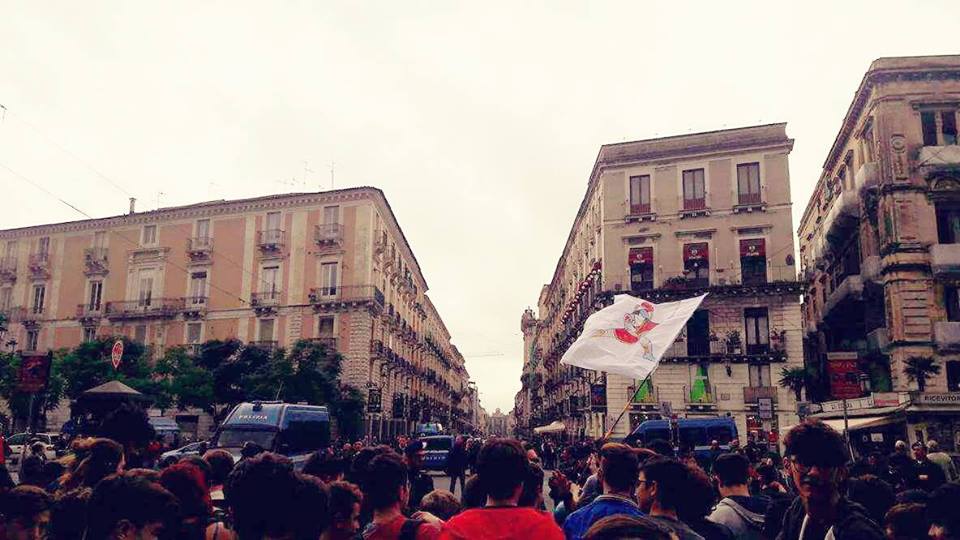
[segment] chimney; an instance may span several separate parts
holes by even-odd
[[[129,214],[131,215],[135,213],[135,208],[136,198],[130,196],[129,201]]]

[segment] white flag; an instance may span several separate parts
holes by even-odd
[[[680,301],[657,304],[627,295],[616,295],[613,304],[593,314],[585,321],[582,333],[563,355],[561,363],[588,369],[624,375],[636,379],[643,379],[656,368],[661,358],[706,296],[704,295]]]

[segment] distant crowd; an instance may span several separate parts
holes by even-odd
[[[960,477],[949,455],[939,451],[934,441],[909,447],[900,441],[890,456],[875,454],[851,462],[842,436],[822,422],[805,421],[786,433],[784,456],[755,446],[714,442],[709,452],[696,454],[658,439],[641,446],[609,442],[523,442],[507,438],[473,439],[458,436],[445,461],[449,485],[424,471],[425,444],[422,440],[399,438],[388,446],[341,442],[314,453],[302,465],[248,443],[237,456],[217,447],[160,468],[153,466],[150,450],[121,436],[74,439],[64,457],[47,459],[40,444],[24,455],[18,486],[4,466],[0,468],[0,539],[177,540],[292,540],[573,539],[606,540],[645,538],[668,540],[730,539],[835,540],[909,539],[960,540]]]

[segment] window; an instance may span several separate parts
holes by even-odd
[[[50,237],[41,237],[38,241],[38,246],[37,253],[41,255],[48,255],[49,253]]]
[[[767,282],[767,264],[765,253],[765,239],[741,239],[740,245],[741,282],[745,285],[750,285],[763,284]]]
[[[318,337],[335,337],[334,322],[334,317],[330,316],[319,317],[318,332]]]
[[[186,332],[187,336],[187,344],[195,344],[200,343],[202,334],[202,323],[198,322],[191,322],[187,324]]]
[[[769,351],[769,324],[767,308],[748,308],[744,309],[746,345],[746,354],[761,354]]]
[[[266,218],[266,230],[278,230],[282,227],[280,226],[281,220],[281,216],[280,212],[268,212]]]
[[[26,350],[31,351],[38,351],[39,330],[33,330],[28,330],[27,335]]]
[[[684,260],[684,273],[686,278],[691,281],[691,285],[695,287],[709,287],[709,252],[707,243],[694,243],[692,244],[685,244],[683,252]]]
[[[688,356],[705,356],[710,354],[710,331],[709,310],[696,310],[687,323],[686,327],[687,341],[687,352]]]
[[[196,236],[201,239],[205,239],[209,238],[210,234],[210,219],[203,219],[196,222]]]
[[[738,201],[740,205],[757,204],[761,202],[760,185],[760,167],[759,163],[737,164],[738,192]]]
[[[321,266],[321,280],[322,294],[327,295],[336,295],[338,284],[337,280],[338,276],[338,263],[334,262],[332,263],[323,263]]]
[[[33,286],[32,305],[32,313],[37,314],[42,314],[44,309],[45,291],[45,284],[36,284]]]
[[[683,188],[683,210],[698,210],[706,208],[705,193],[705,178],[704,169],[684,170],[682,174]]]
[[[259,322],[259,341],[274,341],[274,319],[261,319]]]
[[[951,392],[955,392],[960,391],[960,361],[947,361],[946,364],[947,390]]]
[[[141,344],[146,344],[147,332],[147,325],[136,325],[134,333],[134,341],[135,341]]]
[[[339,206],[328,206],[323,208],[323,224],[339,224]]]
[[[96,332],[97,328],[94,326],[85,326],[83,329],[83,342],[91,342],[96,340]]]
[[[276,299],[279,292],[279,266],[270,266],[262,268],[261,293],[267,293],[270,299]]]
[[[639,292],[653,289],[654,272],[653,255],[653,247],[642,247],[640,248],[630,248],[628,257],[628,261],[630,269],[631,285],[632,292]]]
[[[944,205],[936,205],[936,215],[939,243],[946,244],[960,243],[960,206]]]
[[[150,307],[152,303],[153,282],[154,282],[152,269],[142,269],[139,274],[138,305],[140,307]]]
[[[923,146],[929,146],[956,145],[958,141],[956,110],[928,110],[920,112]]]
[[[0,311],[4,311],[10,309],[11,305],[12,295],[12,287],[5,287],[0,290]]]
[[[103,231],[96,231],[94,234],[93,247],[97,248],[101,248],[105,247],[106,241],[106,233]]]
[[[195,305],[203,304],[206,302],[207,280],[207,272],[205,271],[191,273],[190,284],[190,296],[189,303]]]
[[[630,176],[630,215],[650,213],[651,209],[650,198],[650,175],[644,175],[640,176]]]
[[[771,377],[771,369],[769,364],[748,364],[749,385],[752,387],[765,387],[774,386]]]
[[[88,297],[88,303],[87,307],[89,311],[98,311],[101,309],[103,282],[101,281],[90,281],[88,289],[89,292]]]
[[[17,249],[17,241],[11,240],[6,242],[5,249],[5,258],[11,259],[15,258]]]
[[[960,322],[960,287],[952,286],[945,286],[945,303],[948,321],[955,322]]]
[[[141,240],[141,245],[147,246],[156,244],[157,240],[157,225],[144,225],[142,229]]]

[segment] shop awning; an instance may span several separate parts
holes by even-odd
[[[566,429],[564,424],[560,421],[555,421],[547,425],[534,428],[534,433],[538,434],[551,433],[557,433],[562,432]]]
[[[880,425],[888,422],[893,419],[888,416],[869,416],[865,417],[860,417],[848,418],[847,424],[850,431]],[[842,419],[833,419],[823,420],[823,422],[837,431],[842,432],[844,428],[844,420]]]

